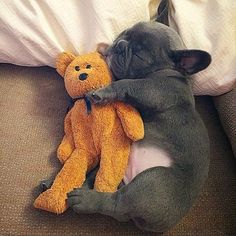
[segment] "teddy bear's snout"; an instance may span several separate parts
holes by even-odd
[[[82,80],[86,80],[88,76],[88,74],[86,73],[82,73],[79,75],[79,79]]]

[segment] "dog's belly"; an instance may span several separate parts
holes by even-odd
[[[133,178],[140,173],[145,170],[154,167],[162,166],[163,167],[170,167],[172,163],[172,160],[168,153],[162,149],[157,147],[150,146],[144,147],[139,145],[139,144],[134,142],[131,147],[131,149],[128,164],[125,175],[123,181],[124,179],[125,184],[127,184],[132,181]]]

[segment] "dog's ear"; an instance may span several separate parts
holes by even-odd
[[[75,59],[75,55],[71,54],[73,53],[68,52],[64,52],[60,54],[59,54],[56,59],[56,69],[59,74],[63,77],[64,77],[65,73],[66,70],[69,64]]]
[[[211,57],[210,54],[205,51],[199,50],[173,50],[171,56],[175,64],[177,70],[178,70],[184,74],[187,75],[191,75],[200,71],[204,69],[209,65],[211,61]]]

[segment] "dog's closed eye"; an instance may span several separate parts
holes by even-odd
[[[142,58],[142,56],[141,56],[136,53],[133,55],[136,56],[136,57],[144,62],[146,61],[144,60],[146,59]]]

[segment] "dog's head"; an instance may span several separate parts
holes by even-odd
[[[167,69],[173,69],[178,71],[185,75],[191,75],[206,68],[211,63],[211,57],[207,52],[199,50],[186,50],[178,34],[169,27],[157,22],[150,22],[146,23],[142,22],[135,25],[131,28],[124,31],[119,35],[112,45],[105,48],[103,44],[100,48],[100,52],[106,56],[108,64],[116,79],[133,78],[142,78],[149,74],[158,70]]]

